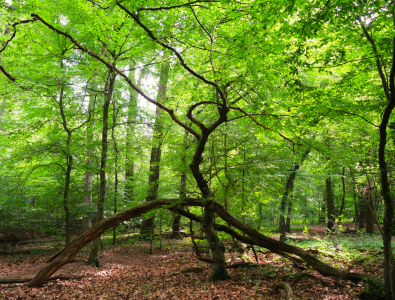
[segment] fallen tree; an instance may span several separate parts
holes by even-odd
[[[84,259],[76,257],[76,256],[79,251],[89,243],[99,237],[99,236],[119,223],[130,219],[166,205],[174,205],[179,203],[179,199],[162,199],[153,201],[139,205],[121,212],[103,220],[75,239],[68,244],[61,250],[49,259],[47,263],[28,284],[29,287],[37,287],[41,286],[60,268],[64,265],[67,264],[83,260]],[[182,205],[187,205],[187,201],[197,200],[195,199],[185,199]]]
[[[256,245],[263,247],[275,253],[279,251],[295,255],[302,259],[309,266],[310,266],[316,270],[322,275],[335,277],[339,279],[346,279],[354,282],[358,282],[369,276],[359,273],[345,272],[330,266],[322,262],[308,252],[299,247],[294,246],[272,239],[261,234],[256,230],[244,224],[233,217],[219,204],[215,202],[214,209],[218,216],[232,226],[246,234],[252,239],[254,240]]]
[[[318,271],[321,275],[334,277],[338,279],[345,279],[357,282],[369,276],[360,273],[344,272],[338,269],[332,267],[322,262],[308,252],[299,247],[294,246],[272,239],[261,234],[259,232],[237,220],[226,211],[223,206],[215,202],[214,209],[218,216],[232,226],[245,233],[248,237],[239,234],[228,226],[215,224],[214,229],[225,232],[233,236],[238,240],[248,244],[260,246],[265,248],[290,260],[299,264],[303,261],[308,265]],[[201,222],[201,218],[198,216],[185,211],[179,208],[174,208],[171,210],[175,210],[182,215],[194,221]],[[195,206],[201,206],[201,202],[195,202]],[[300,259],[288,255],[291,254],[298,256]]]
[[[103,233],[119,223],[161,207],[181,205],[184,206],[203,206],[203,203],[198,199],[186,198],[182,203],[177,199],[162,199],[142,204],[129,209],[105,219],[91,228],[86,232],[72,241],[61,250],[49,259],[47,263],[28,284],[29,287],[37,287],[43,285],[60,268],[66,264],[84,260],[76,256],[80,250]],[[322,262],[308,252],[298,247],[287,244],[267,237],[250,227],[242,223],[229,214],[220,204],[214,202],[214,209],[218,216],[228,223],[249,236],[244,236],[227,226],[215,224],[215,230],[223,231],[233,236],[240,241],[253,245],[257,245],[265,248],[290,260],[299,264],[303,261],[324,276],[331,276],[340,279],[347,279],[355,282],[363,280],[367,275],[356,273],[344,272],[334,268]],[[176,207],[169,207],[173,210],[177,210],[180,214],[196,221],[201,222],[202,218]],[[298,257],[291,256],[290,254],[297,256]]]

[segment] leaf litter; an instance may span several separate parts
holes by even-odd
[[[148,254],[149,244],[141,242],[137,245],[129,246],[120,246],[100,252],[99,257],[102,263],[103,268],[93,268],[81,262],[65,265],[52,276],[62,275],[67,276],[84,275],[80,280],[60,280],[50,281],[41,288],[28,288],[25,283],[0,285],[0,298],[12,300],[17,299],[283,299],[285,294],[282,290],[277,293],[261,282],[274,282],[279,280],[289,283],[301,272],[295,268],[287,261],[277,255],[270,253],[258,253],[258,259],[262,266],[258,268],[228,269],[231,279],[214,283],[207,281],[211,274],[211,266],[197,260],[191,248],[187,247],[177,240],[170,240],[169,246],[155,251],[154,255]],[[329,287],[318,284],[310,278],[304,278],[293,287],[294,299],[313,300],[348,299],[359,299],[357,295],[363,288],[363,284],[353,284],[349,282],[342,282],[339,287],[334,279],[323,277],[314,271],[308,271],[329,283]],[[0,277],[32,277],[44,266],[50,255],[46,254],[33,254],[0,254]],[[226,253],[227,259],[255,261],[254,254],[250,253],[231,257],[231,253]],[[204,271],[200,273],[176,273],[182,269],[201,267]],[[349,271],[363,272],[363,268],[355,264]],[[85,251],[79,254],[82,258],[87,258],[89,252]],[[376,270],[382,268],[376,266]]]

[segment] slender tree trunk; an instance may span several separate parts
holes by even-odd
[[[92,203],[92,198],[93,178],[91,172],[88,170],[92,168],[92,158],[94,149],[92,145],[93,138],[94,134],[94,122],[90,122],[92,123],[88,123],[87,130],[87,157],[86,162],[87,170],[84,175],[84,189],[85,195],[83,199],[83,203],[89,205]],[[85,216],[83,216],[82,221],[82,233],[86,232],[91,226],[91,213],[87,212]],[[94,108],[95,96],[91,96],[90,98],[88,110],[93,114]]]
[[[363,197],[360,196],[359,199],[359,229],[364,229],[365,227],[365,222],[367,210],[366,209],[366,204],[363,198]]]
[[[372,192],[370,188],[371,187],[368,187],[368,191],[366,195],[367,195],[366,202],[367,213],[366,216],[366,233],[372,234],[374,233],[375,217],[375,212],[374,214],[375,207],[374,205]]]
[[[293,201],[292,203],[293,197],[292,195],[291,195],[288,202],[288,208],[286,222],[285,227],[285,231],[289,233],[291,232],[290,224],[291,222],[292,209]]]
[[[115,154],[114,169],[115,174],[114,175],[115,179],[114,188],[114,209],[113,211],[115,215],[117,213],[118,197],[118,154],[119,152],[115,136],[115,129],[117,116],[117,112],[115,102],[114,100],[112,101],[113,105],[113,114],[112,135],[112,139],[114,147]],[[116,224],[113,228],[113,245],[115,248],[116,240],[116,230],[117,226]]]
[[[151,149],[149,180],[148,195],[145,201],[153,201],[157,199],[159,187],[161,152],[162,141],[163,135],[161,110],[157,107],[156,110],[156,116],[153,131],[153,145]],[[165,51],[164,59],[161,66],[159,84],[157,99],[157,102],[164,103],[165,99],[169,72],[169,56]],[[143,236],[148,235],[152,232],[154,224],[154,217],[152,217],[147,219],[143,219],[141,226],[140,234]]]
[[[335,223],[334,211],[335,207],[334,206],[334,202],[332,190],[332,181],[330,176],[329,174],[326,180],[326,190],[327,210],[327,219],[328,219],[327,223],[327,227],[330,232],[333,228]]]
[[[72,131],[68,127],[63,105],[64,91],[64,85],[62,85],[60,93],[59,102],[59,106],[62,119],[62,125],[67,134],[66,147],[64,151],[63,151],[66,157],[66,163],[65,182],[63,196],[63,206],[65,213],[65,244],[70,243],[70,219],[69,196],[69,190],[73,158],[70,151],[70,144],[72,135]],[[63,62],[61,62],[61,66],[63,69]]]
[[[343,167],[342,176],[342,196],[340,210],[338,216],[341,216],[343,214],[345,203],[345,167]]]
[[[289,175],[286,183],[284,192],[280,206],[280,222],[279,226],[280,236],[280,241],[284,241],[286,236],[285,212],[286,208],[287,201],[291,201],[289,199],[293,191],[294,183],[296,176],[297,172],[303,163],[307,156],[310,151],[308,148],[303,154],[301,159],[301,163],[296,163],[294,167],[291,171]],[[287,209],[290,211],[291,207]],[[291,206],[292,208],[292,203]]]
[[[134,179],[134,167],[133,146],[135,124],[137,119],[137,103],[138,93],[134,89],[130,88],[129,91],[130,94],[128,106],[127,120],[126,139],[126,155],[125,178],[125,200],[128,202],[133,202],[134,198],[134,189],[133,185]],[[129,77],[133,83],[135,82],[136,72],[135,68],[136,64],[134,62],[130,65],[130,69]]]
[[[109,76],[108,82],[106,84],[106,91],[103,107],[103,116],[102,139],[101,159],[100,168],[100,180],[99,195],[97,205],[97,224],[104,219],[104,207],[106,188],[106,164],[107,160],[108,138],[108,122],[109,106],[113,95],[116,73],[110,71]],[[94,240],[87,263],[94,267],[100,267],[100,262],[98,258],[98,253],[100,246],[100,240],[101,242],[100,236]]]

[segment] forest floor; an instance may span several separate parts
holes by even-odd
[[[67,265],[61,268],[55,275],[83,275],[82,279],[50,281],[41,288],[28,288],[25,283],[0,285],[0,299],[147,299],[285,299],[284,290],[277,294],[262,282],[274,282],[280,280],[289,283],[302,271],[295,268],[286,260],[263,249],[256,247],[260,268],[228,269],[230,280],[213,283],[208,281],[211,271],[210,265],[198,261],[192,251],[190,240],[164,239],[159,250],[159,241],[154,244],[154,255],[149,255],[149,243],[130,240],[122,245],[102,251],[99,257],[103,268],[93,268],[81,262]],[[307,241],[307,245],[300,241],[295,244],[309,250],[322,260],[334,266],[379,277],[382,272],[382,259],[381,254],[368,245],[359,246],[358,241],[367,239],[356,236],[354,237],[339,237],[333,242],[326,240],[323,244],[321,240]],[[12,253],[0,254],[0,277],[16,278],[17,277],[33,277],[51,256],[61,245],[43,239],[41,243],[17,246]],[[321,276],[311,269],[309,272],[327,282],[327,287],[308,278],[304,278],[293,287],[294,300],[325,299],[359,299],[358,295],[366,284],[362,283],[355,284],[345,281],[336,286],[335,279]],[[241,253],[226,253],[227,260],[256,262],[251,250]],[[202,267],[202,273],[187,273],[171,274],[190,267]],[[89,252],[81,251],[79,256],[87,258]],[[301,232],[297,231],[292,235],[297,236]],[[351,244],[353,240],[358,244]]]

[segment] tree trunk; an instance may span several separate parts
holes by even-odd
[[[291,171],[289,175],[286,183],[285,188],[280,207],[280,222],[279,227],[280,237],[280,241],[284,241],[286,237],[286,229],[285,218],[287,201],[290,201],[289,198],[293,191],[294,183],[298,169],[300,168],[307,156],[310,151],[308,148],[303,154],[301,159],[301,163],[296,163],[294,167]],[[290,212],[292,205],[292,204],[291,203],[288,209]]]
[[[49,260],[45,266],[40,270],[28,285],[30,287],[37,287],[41,286],[61,267],[66,264],[84,260],[81,258],[77,258],[76,256],[79,251],[92,241],[98,240],[102,234],[116,225],[122,222],[141,215],[154,209],[160,208],[165,205],[170,205],[174,203],[179,203],[179,199],[161,199],[154,201],[145,203],[126,210],[107,218],[93,226],[86,232],[74,240],[53,256]],[[186,205],[194,199],[186,199],[184,205]]]
[[[291,232],[290,226],[292,210],[292,199],[293,197],[291,196],[289,201],[288,202],[288,209],[286,221],[285,227],[285,231],[289,233]]]
[[[66,147],[63,151],[66,157],[66,165],[67,167],[65,171],[65,182],[63,194],[63,206],[65,213],[65,246],[70,242],[70,221],[69,196],[69,190],[71,173],[73,161],[73,158],[70,152],[70,144],[72,135],[72,131],[68,127],[63,105],[64,91],[64,85],[62,85],[59,98],[59,106],[62,119],[62,125],[67,134]],[[63,68],[63,61],[61,61],[61,68]]]
[[[161,150],[163,134],[162,123],[161,109],[158,107],[156,107],[156,116],[153,131],[153,145],[151,149],[150,166],[148,188],[148,195],[145,201],[152,201],[156,200],[158,196],[160,171]],[[159,84],[157,99],[158,103],[164,103],[166,96],[166,92],[169,74],[169,55],[165,52],[161,66]],[[153,229],[154,223],[154,217],[151,217],[147,219],[144,218],[141,225],[140,233],[143,238],[151,233]]]
[[[202,155],[209,136],[212,131],[221,124],[226,121],[226,115],[229,109],[227,107],[223,107],[220,111],[220,118],[212,124],[209,128],[202,130],[202,135],[199,140],[191,163],[190,168],[204,199],[204,209],[202,226],[205,232],[207,240],[209,244],[213,258],[213,272],[209,280],[212,281],[216,281],[229,279],[230,277],[226,270],[226,263],[224,253],[225,248],[219,239],[214,228],[214,215],[215,217],[213,195],[209,188],[207,180],[203,176],[200,170],[200,165],[203,160]]]
[[[379,127],[379,147],[378,152],[380,177],[381,181],[381,189],[384,200],[385,209],[384,216],[384,234],[383,238],[384,256],[384,270],[385,292],[386,300],[391,300],[395,299],[395,265],[393,265],[392,260],[391,236],[394,223],[394,212],[395,204],[391,193],[388,175],[388,171],[386,157],[387,129],[391,115],[395,107],[395,49],[393,48],[390,76],[386,78],[383,71],[379,54],[374,40],[366,28],[363,21],[359,21],[359,23],[365,36],[371,45],[374,53],[377,57],[376,64],[382,83],[383,90],[387,100],[387,104],[381,116],[381,121]],[[395,47],[395,37],[393,41]]]
[[[365,221],[367,212],[366,209],[366,204],[363,198],[360,195],[359,200],[359,229],[364,229],[365,227]]]
[[[335,223],[334,208],[334,201],[332,191],[332,181],[330,176],[329,174],[326,180],[326,190],[327,210],[327,229],[331,231],[332,231],[333,228]]]
[[[345,167],[343,167],[342,176],[342,196],[340,210],[338,215],[339,217],[343,214],[345,203]]]
[[[114,186],[114,208],[113,213],[115,214],[117,213],[118,197],[118,156],[119,152],[115,136],[115,129],[117,116],[117,112],[115,102],[113,99],[113,121],[111,133],[112,133],[112,139],[114,147],[115,154],[114,165],[114,170],[115,174],[114,175],[115,179]],[[116,240],[116,227],[118,226],[114,226],[113,229],[113,245],[115,248]]]
[[[93,138],[94,134],[94,122],[88,123],[87,130],[87,157],[86,162],[87,170],[84,175],[84,189],[85,195],[83,199],[83,203],[89,205],[92,203],[92,197],[93,177],[90,171],[92,167],[92,158],[94,149],[92,145]],[[85,216],[83,216],[82,221],[82,233],[86,232],[92,225],[91,222],[91,213],[87,212]],[[88,109],[92,114],[94,111],[94,106],[95,96],[91,96]]]
[[[179,203],[179,199],[161,199],[142,204],[126,210],[110,217],[92,227],[85,233],[78,237],[49,259],[47,263],[36,275],[28,285],[30,287],[38,287],[42,285],[60,268],[66,264],[82,260],[76,257],[78,252],[89,243],[114,226],[122,222],[141,215],[150,211],[165,206],[170,206],[174,203]],[[298,256],[324,276],[332,276],[341,279],[346,279],[354,281],[359,281],[368,276],[357,273],[348,273],[336,268],[331,267],[320,261],[308,252],[300,248],[272,239],[261,234],[252,228],[235,219],[219,204],[211,201],[213,210],[226,222],[249,236],[250,237],[244,237],[228,227],[223,225],[214,225],[217,230],[221,230],[230,234],[241,241],[267,248],[271,251],[297,262],[297,258],[291,256],[286,253],[290,253]],[[201,199],[188,199],[187,197],[181,205],[186,206],[203,206]],[[200,221],[205,218],[197,217],[189,213],[182,210],[177,211],[188,218],[195,218]],[[175,206],[172,210],[177,208]]]
[[[130,95],[129,97],[127,117],[126,142],[126,154],[125,177],[125,200],[128,202],[133,202],[134,198],[134,189],[133,185],[134,181],[134,167],[133,146],[135,124],[137,120],[137,103],[138,93],[134,89],[130,88],[129,91]],[[135,80],[136,72],[135,68],[136,64],[133,62],[130,66],[129,77],[134,84]]]
[[[106,84],[106,92],[103,107],[103,116],[102,139],[102,143],[100,169],[100,178],[99,195],[97,205],[97,223],[100,223],[104,218],[104,207],[106,188],[106,164],[107,160],[108,138],[108,120],[109,106],[113,95],[116,73],[110,70],[108,82]],[[92,246],[89,257],[87,263],[94,267],[100,267],[100,262],[98,258],[98,253],[100,246],[100,234],[95,240]]]
[[[366,203],[367,210],[366,219],[366,233],[372,234],[374,233],[375,215],[375,211],[374,213],[375,208],[374,205],[372,192],[369,186],[368,189]]]
[[[181,216],[179,213],[176,213],[174,217],[172,229],[172,237],[176,238],[180,238],[179,232],[180,228],[180,224]],[[187,175],[185,171],[186,170],[182,170],[180,182],[180,200],[182,200],[186,198],[186,189]],[[186,165],[186,160],[185,151],[182,158],[182,163],[184,169]],[[186,137],[187,133],[186,131],[185,136]],[[185,142],[186,138],[184,138],[184,142]]]

